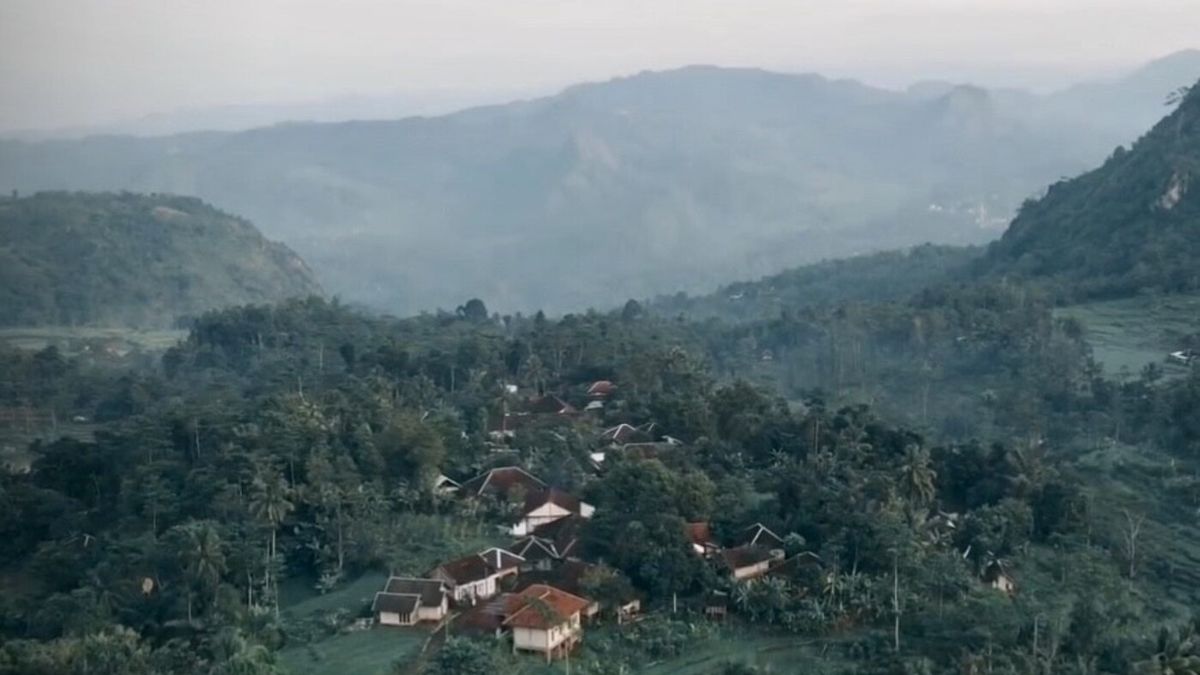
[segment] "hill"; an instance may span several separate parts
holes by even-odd
[[[455,305],[465,297],[481,297],[498,310],[570,311],[678,290],[709,291],[717,279],[752,278],[809,262],[925,243],[977,244],[996,238],[1022,200],[1051,180],[1085,170],[1118,141],[1076,122],[1038,120],[1005,94],[964,86],[897,92],[818,76],[699,66],[574,86],[553,97],[469,110],[438,117],[366,122],[287,124],[235,133],[209,132],[150,138],[107,136],[73,140],[0,143],[0,189],[123,189],[196,195],[250,217],[270,236],[285,240],[311,263],[331,292],[397,313]]]
[[[1200,172],[1200,89],[1193,88],[1176,109],[1129,149],[1118,148],[1102,166],[1077,178],[1053,184],[1043,198],[1027,203],[1000,240],[993,245],[979,264],[983,275],[1041,279],[1053,285],[1062,296],[1074,298],[1111,298],[1147,292],[1178,292],[1200,288],[1200,273],[1195,263],[1200,257],[1200,200],[1194,187]]]
[[[0,325],[11,326],[55,324],[160,327],[171,325],[180,317],[234,304],[274,302],[291,297],[322,293],[307,265],[286,246],[266,240],[251,223],[219,211],[195,198],[161,195],[56,192],[0,201]]]

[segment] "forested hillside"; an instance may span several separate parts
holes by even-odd
[[[251,219],[271,237],[285,240],[310,262],[330,292],[399,314],[455,305],[468,295],[484,295],[500,310],[565,312],[663,293],[708,291],[720,280],[755,277],[809,262],[925,243],[981,244],[997,236],[1023,199],[1054,179],[1082,171],[1137,132],[1091,127],[1076,116],[1038,115],[1047,102],[968,86],[932,85],[901,92],[873,88],[856,82],[744,69],[693,67],[571,87],[556,96],[431,118],[325,124],[289,124],[237,133],[193,133],[159,138],[99,137],[38,143],[0,142],[0,189],[128,189],[196,195]],[[1157,109],[1166,90],[1139,104]]]
[[[1200,177],[1200,88],[1194,86],[1174,111],[1128,149],[1120,148],[1100,167],[1077,178],[1052,185],[1044,197],[1026,204],[1011,226],[981,261],[980,270],[991,277],[1032,278],[1054,286],[1064,297],[1104,298],[1150,293],[1176,292],[1200,289],[1200,198],[1196,185]]]
[[[40,193],[30,197],[0,200],[0,326],[93,325],[140,327],[172,327],[180,317],[194,316],[213,308],[246,303],[270,302],[322,292],[306,264],[286,246],[266,240],[251,223],[221,212],[195,198],[123,193]]]

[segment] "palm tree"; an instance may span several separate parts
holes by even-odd
[[[277,550],[276,539],[279,526],[289,513],[294,509],[294,505],[289,499],[291,491],[282,475],[275,473],[271,475],[265,475],[261,472],[253,479],[250,506],[251,513],[269,530],[267,549],[266,587],[275,590],[271,573],[276,560]],[[275,610],[277,615],[279,610],[277,593],[273,593],[275,597]]]
[[[937,475],[930,465],[930,456],[928,451],[916,445],[911,445],[906,448],[904,460],[901,469],[901,490],[905,497],[910,501],[922,507],[926,507],[932,502],[936,492],[935,484]]]
[[[184,547],[182,554],[185,572],[193,584],[212,589],[214,603],[219,589],[221,576],[226,569],[223,545],[216,527],[210,522],[196,522],[188,525],[185,530]],[[188,601],[188,620],[192,621],[192,596],[189,590]]]
[[[1176,634],[1165,629],[1159,634],[1156,653],[1152,658],[1138,664],[1135,672],[1147,675],[1200,675],[1200,635],[1196,634],[1200,619],[1186,626]]]

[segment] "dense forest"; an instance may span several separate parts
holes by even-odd
[[[194,317],[210,309],[231,304],[273,302],[322,292],[305,263],[284,245],[266,240],[251,223],[221,212],[195,198],[163,195],[46,192],[23,198],[0,199],[0,326],[81,325],[172,327],[180,317]]]
[[[516,463],[597,505],[583,536],[589,552],[644,597],[653,617],[637,625],[645,640],[620,633],[588,642],[571,666],[578,672],[614,672],[697,639],[667,608],[679,600],[729,592],[737,619],[766,631],[821,638],[857,672],[1123,672],[1193,644],[1167,635],[1186,622],[1200,572],[1188,559],[1187,541],[1173,542],[1161,528],[1178,527],[1175,500],[1195,500],[1200,375],[1165,382],[1151,373],[1123,385],[1098,376],[1075,329],[1057,324],[1032,291],[985,287],[929,290],[906,302],[860,310],[862,323],[902,326],[904,350],[944,350],[942,338],[975,327],[970,344],[943,366],[945,386],[988,388],[981,405],[959,407],[954,435],[931,424],[896,425],[864,405],[841,406],[836,391],[813,391],[792,401],[724,373],[763,370],[760,352],[742,350],[746,327],[655,318],[632,302],[619,312],[562,317],[491,316],[478,300],[450,313],[403,320],[373,318],[318,299],[208,313],[196,322],[187,340],[146,369],[95,371],[54,351],[3,353],[4,405],[58,406],[62,416],[85,415],[101,423],[90,436],[38,443],[32,470],[1,478],[5,621],[0,673],[275,673],[273,652],[331,629],[291,624],[278,613],[281,583],[297,579],[330,590],[368,568],[415,574],[478,543],[507,512],[503,502],[472,508],[433,489],[438,474],[467,477],[495,465]],[[751,585],[733,584],[689,552],[684,523],[709,521],[717,538],[730,538],[747,523],[760,522],[785,535],[789,554],[812,554],[820,565]],[[1144,444],[1172,457],[1168,492],[1130,501],[1117,487],[1084,478],[1080,455],[1113,444]],[[600,412],[521,429],[499,454],[488,438],[489,420],[520,401],[505,385],[530,393],[552,392],[583,407],[585,386],[598,378],[618,383],[617,393]],[[598,473],[588,460],[599,430],[620,423],[660,425],[683,445],[651,457],[614,455]],[[424,669],[460,673],[455,657],[520,670],[528,665],[454,639]],[[846,321],[834,310],[791,325],[771,321],[755,329],[793,336]],[[1019,581],[1021,591],[1011,598],[980,579],[1000,565]],[[893,375],[922,382],[925,364],[897,354]],[[883,391],[881,404],[912,408],[911,392]]]

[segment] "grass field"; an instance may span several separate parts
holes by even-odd
[[[788,673],[799,672],[814,675],[835,672],[835,662],[822,656],[820,641],[793,636],[764,636],[745,633],[737,628],[723,631],[702,645],[675,659],[649,664],[638,672],[647,675],[706,675],[717,672],[725,664],[733,662],[756,666],[768,672]]]
[[[1186,372],[1182,366],[1165,363],[1168,353],[1181,348],[1180,341],[1183,336],[1200,332],[1200,294],[1125,299],[1068,306],[1056,310],[1056,316],[1076,318],[1085,326],[1087,337],[1096,358],[1110,375],[1118,374],[1124,369],[1135,375],[1148,363],[1163,365],[1169,374]]]
[[[180,330],[145,330],[118,328],[46,326],[34,327],[0,328],[0,342],[20,349],[39,350],[54,344],[67,354],[74,354],[86,343],[94,341],[118,341],[145,351],[164,351],[186,337],[187,332]]]
[[[375,627],[370,629],[337,635],[312,644],[285,648],[279,654],[279,662],[287,673],[294,675],[391,675],[394,662],[415,657],[428,636],[426,629],[412,628]]]
[[[392,665],[398,660],[416,654],[428,636],[428,629],[410,628],[375,627],[370,629],[331,635],[306,644],[289,645],[279,653],[279,660],[288,673],[299,675],[362,675],[390,674]],[[383,573],[368,573],[335,591],[324,594],[316,593],[308,581],[293,579],[281,589],[282,614],[286,625],[320,621],[323,616],[339,611],[346,611],[356,615],[371,603],[375,593],[381,589],[387,579]]]

